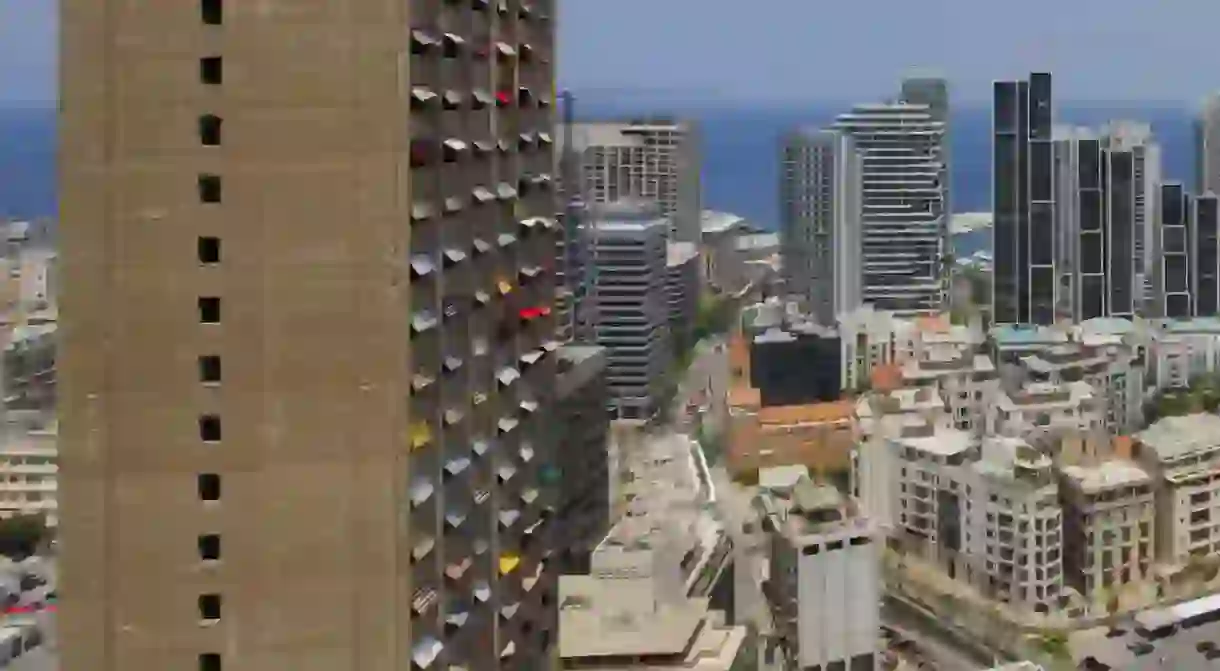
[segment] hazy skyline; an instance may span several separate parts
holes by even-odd
[[[747,5],[737,0],[561,0],[559,60],[561,85],[582,92],[638,90],[646,96],[748,103],[870,100],[892,94],[897,78],[912,68],[932,69],[949,77],[956,102],[987,102],[992,80],[1020,76],[1032,70],[1050,70],[1056,77],[1056,97],[1072,101],[1144,101],[1193,103],[1220,86],[1220,77],[1206,48],[1220,22],[1220,3],[1197,0],[1027,0],[1009,5],[975,0],[924,0],[915,4],[890,0],[763,0]],[[54,0],[0,0],[0,103],[45,102],[55,99],[56,4]]]

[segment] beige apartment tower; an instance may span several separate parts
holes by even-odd
[[[353,671],[549,669],[555,625],[555,575],[548,562],[556,483],[548,418],[556,367],[552,314],[556,208],[551,188],[555,0],[172,0],[65,0],[61,3],[62,469],[62,642],[64,671]]]

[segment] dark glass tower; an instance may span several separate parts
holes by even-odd
[[[1051,74],[1034,72],[1027,80],[995,83],[993,93],[993,253],[994,257],[993,316],[996,323],[1052,324],[1055,316],[1055,198],[1052,135],[1053,120]]]

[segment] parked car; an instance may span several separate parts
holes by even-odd
[[[1146,655],[1152,653],[1155,649],[1153,645],[1145,641],[1135,641],[1128,644],[1128,649],[1134,654],[1138,656]]]

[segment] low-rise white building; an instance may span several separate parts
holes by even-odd
[[[49,425],[38,427],[11,427],[0,446],[0,516],[5,518],[17,515],[42,516],[48,526],[55,527],[58,523],[58,474],[57,425],[52,421]]]
[[[884,540],[875,522],[855,514],[849,502],[833,487],[816,485],[804,476],[787,489],[769,489],[758,498],[764,531],[770,536],[771,556],[770,578],[765,587],[781,649],[788,662],[787,668],[873,671],[880,668],[880,623],[881,587],[880,567]]]
[[[1182,566],[1190,556],[1220,553],[1220,416],[1200,413],[1187,416],[1163,418],[1135,436],[1139,460],[1152,477],[1157,489],[1156,544],[1158,560]]]

